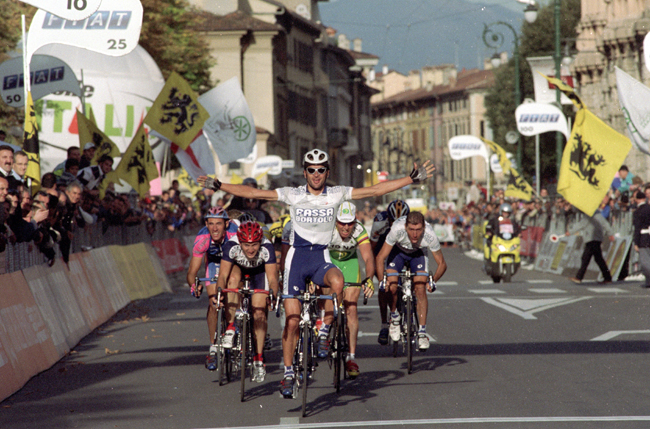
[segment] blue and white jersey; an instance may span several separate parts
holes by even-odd
[[[277,263],[276,260],[275,251],[272,244],[268,239],[264,238],[258,253],[253,259],[248,259],[242,249],[237,235],[235,235],[226,242],[223,246],[223,260],[237,265],[243,269],[255,268],[267,264],[273,264]]]
[[[292,222],[292,232],[290,238],[290,244],[295,247],[303,247],[326,248],[331,240],[333,230],[335,226],[336,216],[339,205],[344,201],[351,200],[352,187],[338,186],[325,186],[320,196],[309,193],[306,185],[299,187],[287,187],[276,189],[279,201],[287,203],[290,207],[290,215]]]
[[[395,220],[386,238],[386,243],[392,246],[395,246],[405,253],[409,254],[421,249],[427,248],[434,252],[440,250],[440,243],[431,225],[425,222],[425,230],[419,242],[414,245],[411,242],[405,229],[406,223],[406,215]]]

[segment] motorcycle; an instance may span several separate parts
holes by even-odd
[[[484,249],[484,269],[488,276],[490,276],[495,283],[499,283],[502,278],[504,283],[509,283],[514,275],[518,270],[520,266],[520,245],[521,247],[520,237],[512,234],[493,234],[491,240],[487,234]]]

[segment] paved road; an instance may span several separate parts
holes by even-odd
[[[360,310],[362,335],[357,356],[362,373],[356,381],[346,381],[339,396],[332,390],[330,369],[322,363],[309,394],[309,416],[300,419],[300,401],[280,399],[277,389],[280,378],[279,324],[272,320],[273,350],[267,353],[269,375],[263,384],[249,384],[248,401],[240,404],[238,382],[219,387],[203,366],[207,340],[204,317],[207,300],[194,300],[182,286],[182,274],[174,278],[175,292],[129,305],[111,321],[81,341],[72,353],[51,369],[32,379],[22,390],[0,404],[0,428],[204,428],[235,427],[304,428],[351,427],[520,428],[650,428],[650,366],[647,361],[650,350],[650,291],[640,288],[640,282],[624,282],[603,286],[591,282],[577,286],[561,277],[521,269],[511,284],[493,284],[481,271],[481,263],[451,248],[444,250],[450,269],[431,298],[428,330],[436,339],[428,353],[416,355],[414,374],[406,375],[404,358],[393,358],[388,349],[376,343],[379,321],[376,299]]]

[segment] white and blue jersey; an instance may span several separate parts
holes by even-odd
[[[283,294],[297,295],[305,288],[305,284],[308,278],[315,284],[324,285],[324,275],[330,268],[337,268],[331,261],[328,249],[335,226],[337,209],[342,202],[352,199],[352,187],[336,186],[331,187],[325,186],[321,194],[317,195],[311,194],[306,185],[298,188],[287,187],[276,189],[279,201],[287,203],[290,207],[291,226],[290,230],[289,243],[292,247],[287,254],[285,264],[285,273],[283,283]]]
[[[293,229],[290,238],[290,244],[295,247],[318,247],[326,249],[331,240],[332,232],[335,226],[336,214],[339,206],[342,202],[351,200],[352,187],[336,186],[330,187],[326,185],[320,195],[314,195],[310,193],[306,185],[298,188],[286,187],[277,189],[279,201],[287,203],[290,207],[290,214]]]
[[[411,242],[406,231],[406,215],[395,220],[390,230],[385,239],[385,243],[393,247],[389,255],[386,260],[386,268],[400,272],[405,264],[408,264],[413,273],[428,273],[428,256],[425,251],[428,249],[433,252],[439,251],[441,248],[440,243],[431,225],[425,222],[425,229],[423,234],[419,241],[415,244]]]

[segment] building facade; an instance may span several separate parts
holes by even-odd
[[[605,122],[621,133],[627,135],[625,121],[619,103],[614,66],[617,66],[638,80],[650,86],[650,74],[644,61],[643,52],[643,41],[650,28],[650,0],[581,0],[581,18],[577,30],[577,55],[571,66],[571,71],[575,78],[577,91],[590,110]],[[650,181],[650,176],[646,172],[650,167],[650,158],[633,146],[625,162],[633,173],[640,176],[644,181]]]
[[[473,157],[458,161],[452,160],[449,155],[448,140],[454,136],[467,134],[486,137],[487,129],[485,116],[484,98],[488,88],[495,82],[492,70],[463,70],[459,73],[452,64],[432,68],[423,69],[422,78],[424,85],[418,84],[418,88],[405,91],[372,104],[373,120],[373,145],[376,156],[375,169],[383,179],[386,173],[388,178],[397,177],[410,171],[414,161],[419,162],[429,159],[437,166],[435,179],[425,185],[402,191],[401,198],[424,198],[430,207],[440,201],[454,201],[462,203],[466,189],[465,182],[473,179],[486,184],[488,179],[485,158]]]
[[[211,78],[217,82],[236,76],[240,82],[258,129],[257,155],[277,155],[286,160],[294,160],[295,168],[285,169],[281,175],[267,178],[272,186],[304,183],[301,164],[305,153],[314,148],[328,151],[332,159],[331,182],[363,187],[365,171],[371,168],[372,157],[370,131],[370,98],[374,91],[365,84],[364,72],[377,63],[377,57],[360,52],[360,40],[353,44],[359,51],[339,47],[335,32],[319,24],[318,1],[302,1],[246,0],[218,2],[203,2],[195,0],[194,4],[204,9],[198,30],[203,32],[208,41],[215,64],[211,71]],[[248,175],[253,165],[242,163],[231,163],[224,174],[234,173],[240,176]]]

